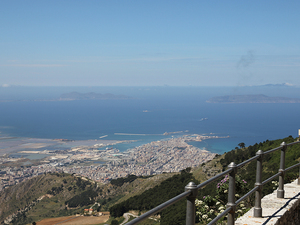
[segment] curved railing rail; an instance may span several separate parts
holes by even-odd
[[[300,168],[300,162],[286,169],[285,168],[285,154],[287,147],[295,144],[299,144],[300,141],[287,144],[283,141],[279,147],[278,147],[265,152],[261,150],[258,151],[255,156],[237,165],[233,162],[228,165],[229,169],[209,179],[198,185],[196,185],[191,181],[185,188],[185,192],[167,201],[147,212],[127,223],[126,225],[133,225],[138,223],[157,213],[180,200],[187,198],[186,225],[195,225],[195,200],[199,189],[204,187],[210,183],[224,176],[225,175],[229,174],[229,181],[228,198],[227,209],[225,210],[210,222],[208,225],[212,225],[216,223],[221,218],[228,214],[227,221],[227,225],[233,225],[235,220],[235,207],[239,204],[249,196],[255,192],[255,196],[254,217],[262,217],[262,209],[261,205],[262,191],[263,186],[277,177],[279,177],[279,183],[277,193],[277,198],[284,198],[284,178],[285,172],[298,167]],[[235,201],[235,177],[238,169],[251,162],[257,159],[256,178],[255,187],[237,201]],[[281,151],[279,172],[262,182],[262,161],[263,155],[269,154],[280,149]],[[298,184],[300,186],[300,175],[299,173]]]

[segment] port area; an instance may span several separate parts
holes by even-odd
[[[116,144],[124,143],[130,141],[115,141],[103,140],[75,141],[59,139],[43,142],[39,139],[29,139],[27,143],[22,143],[18,146],[14,147],[18,149],[15,154],[24,155],[21,157],[10,157],[7,155],[0,157],[0,189],[13,185],[34,176],[47,172],[63,172],[85,177],[100,183],[106,183],[113,179],[126,176],[132,174],[139,176],[146,176],[164,173],[165,172],[177,172],[188,167],[193,167],[210,160],[214,158],[216,154],[189,144],[189,142],[198,141],[214,138],[228,138],[219,136],[207,135],[191,134],[178,137],[167,138],[132,148],[122,152],[115,148]],[[27,159],[33,155],[37,156],[41,155],[41,158]],[[44,148],[54,148],[52,151]]]

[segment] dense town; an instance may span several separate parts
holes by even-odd
[[[9,166],[0,169],[0,190],[28,179],[34,176],[49,172],[62,172],[84,176],[101,183],[106,183],[113,179],[126,176],[132,174],[139,176],[143,176],[159,174],[165,172],[177,172],[188,167],[194,167],[199,165],[214,158],[215,154],[188,144],[188,142],[195,141],[200,141],[211,138],[220,138],[217,136],[204,136],[195,134],[193,135],[185,135],[181,137],[152,142],[141,146],[130,149],[125,152],[121,152],[115,148],[107,148],[103,150],[99,150],[99,145],[74,147],[68,150],[50,152],[46,150],[35,153],[49,154],[49,156],[40,161],[39,165],[29,165],[17,167]],[[1,157],[0,164],[20,160],[7,157]]]

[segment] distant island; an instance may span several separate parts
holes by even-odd
[[[87,93],[71,92],[69,93],[65,93],[60,95],[60,97],[56,98],[52,98],[38,99],[40,98],[32,99],[18,99],[14,100],[10,99],[6,99],[2,100],[0,98],[0,102],[18,102],[16,101],[30,102],[35,101],[33,102],[46,101],[64,101],[83,100],[103,100],[126,99],[133,99],[132,97],[124,95],[116,95],[109,93],[103,94],[91,92]]]
[[[257,95],[235,95],[219,96],[211,98],[205,102],[209,103],[300,103],[300,99],[295,98],[279,97],[271,97],[261,94]]]
[[[97,93],[91,92],[87,93],[69,92],[71,93],[66,93],[61,95],[59,100],[81,100],[98,99],[130,99],[133,98],[125,95],[116,95],[108,93],[104,94]]]

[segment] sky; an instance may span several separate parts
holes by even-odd
[[[116,1],[112,0],[83,1],[73,0],[16,0],[12,1],[0,1],[0,87],[8,87],[13,85],[32,86],[187,86],[234,86],[276,84],[286,83],[300,87],[300,1],[255,0],[249,1],[222,0],[216,1],[191,0],[187,1],[169,0],[153,0],[149,1],[137,0]]]

